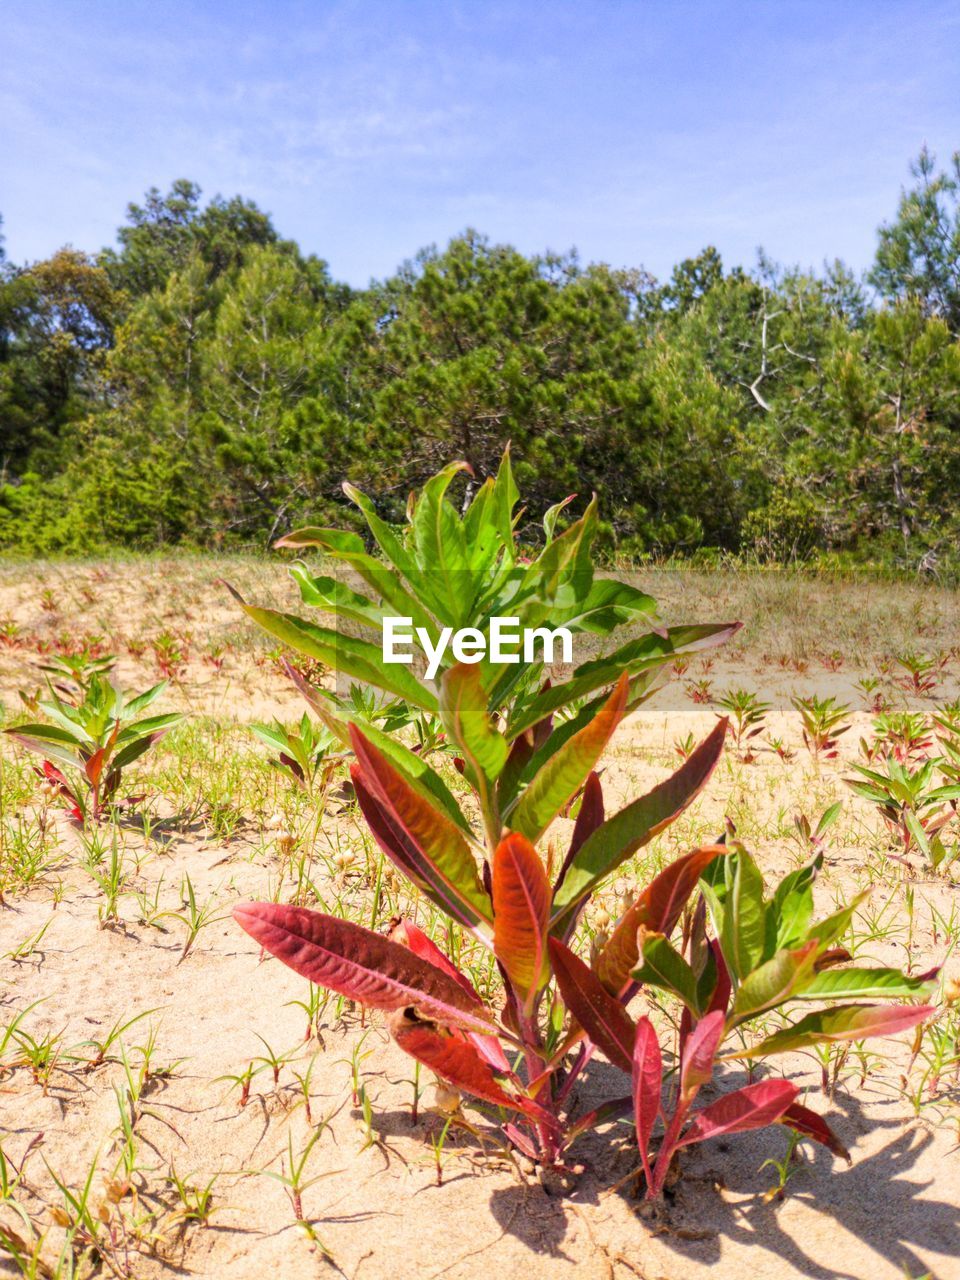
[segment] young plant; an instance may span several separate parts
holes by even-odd
[[[850,954],[839,945],[863,896],[824,920],[813,924],[812,884],[822,862],[822,854],[784,878],[766,901],[762,876],[753,858],[739,844],[701,848],[671,864],[622,920],[590,968],[555,938],[550,943],[561,992],[583,1030],[614,1064],[630,1073],[638,1145],[648,1200],[660,1196],[676,1153],[686,1146],[779,1122],[849,1160],[848,1152],[823,1119],[798,1102],[799,1087],[784,1079],[772,1078],[748,1083],[697,1109],[695,1103],[702,1087],[715,1081],[716,1068],[727,1062],[765,1060],[779,1054],[895,1033],[917,1025],[935,1012],[929,1005],[880,1006],[876,999],[924,997],[932,989],[935,972],[913,978],[890,968],[864,969],[849,967]],[[648,1015],[634,1021],[623,1007],[641,985],[664,996],[680,1017],[671,1079],[664,1070],[663,1036]],[[699,878],[701,896],[678,948],[669,936]],[[670,902],[666,929],[647,924],[655,902]],[[783,1011],[796,1002],[822,1005],[793,1021]],[[783,1021],[777,1030],[753,1032],[750,1025],[778,1014]],[[654,1158],[651,1145],[659,1121],[663,1128]]]
[[[894,712],[880,715],[873,721],[873,738],[871,742],[861,739],[860,743],[861,751],[868,763],[889,757],[904,765],[923,759],[930,752],[934,741],[926,716],[922,713]]]
[[[948,782],[960,783],[960,700],[956,700],[941,707],[933,717],[933,722],[943,754],[937,763],[941,773]]]
[[[797,837],[804,852],[819,853],[824,849],[824,838],[828,830],[838,819],[842,810],[842,802],[838,801],[824,810],[814,828],[806,814],[802,813],[795,816],[794,823]]]
[[[737,628],[730,624],[652,630],[576,666],[566,681],[543,682],[542,663],[452,663],[439,672],[436,685],[419,681],[408,667],[383,664],[379,643],[344,636],[273,611],[246,606],[248,613],[272,632],[340,670],[437,717],[458,758],[469,793],[465,810],[422,754],[370,724],[344,719],[306,688],[323,721],[356,754],[351,774],[359,807],[379,847],[402,875],[453,922],[491,952],[503,981],[504,999],[490,1008],[464,973],[411,921],[401,919],[387,936],[331,915],[277,903],[251,903],[236,907],[235,918],[260,944],[309,980],[385,1014],[396,1044],[459,1090],[509,1114],[503,1131],[517,1149],[547,1166],[559,1166],[571,1141],[594,1122],[570,1115],[571,1091],[590,1054],[578,1046],[582,1033],[563,1027],[562,1006],[553,996],[553,941],[569,941],[591,895],[631,856],[668,825],[700,794],[721,755],[728,724],[722,720],[674,775],[607,818],[596,765],[618,724],[649,696],[658,675],[680,654],[721,642]],[[445,495],[458,466],[435,476],[412,506],[408,533],[384,526],[362,494],[358,500],[390,565],[368,556],[355,536],[325,530],[297,536],[296,544],[317,543],[345,555],[392,609],[416,618],[428,632],[473,620],[482,633],[495,616],[522,617],[529,626],[562,624],[603,635],[652,612],[653,602],[628,585],[593,578],[590,549],[597,528],[596,505],[558,536],[555,510],[545,520],[546,545],[538,557],[523,564],[515,542],[513,509],[518,499],[506,457],[496,478],[483,484],[462,516]],[[383,607],[328,582],[317,596],[378,627]],[[555,857],[553,823],[579,794],[579,809],[563,858]],[[656,926],[676,923],[669,903],[650,918]]]
[[[900,842],[904,857],[915,847],[925,856],[935,870],[944,869],[958,856],[960,845],[948,851],[941,834],[956,811],[952,803],[960,796],[960,783],[931,786],[937,761],[929,760],[913,770],[891,758],[887,758],[885,774],[854,763],[854,768],[863,780],[844,779],[856,794],[876,805],[885,824]]]
[[[178,713],[141,717],[143,713],[167,687],[163,682],[128,700],[120,689],[94,673],[81,688],[82,696],[75,703],[65,700],[51,684],[49,699],[39,700],[38,707],[55,723],[25,723],[3,730],[17,742],[44,757],[42,767],[37,770],[65,801],[72,817],[79,822],[99,822],[117,794],[125,770],[184,717]],[[58,765],[64,765],[78,775],[79,784],[70,781]]]
[[[943,653],[936,656],[918,654],[912,651],[896,655],[895,661],[905,674],[897,680],[898,685],[916,696],[932,696],[940,684],[943,671],[949,659]]]
[[[278,753],[271,763],[275,768],[288,771],[300,787],[307,791],[325,794],[334,769],[344,759],[344,755],[333,753],[332,749],[337,740],[325,727],[316,730],[305,711],[296,729],[290,731],[277,720],[271,725],[255,723],[250,725],[251,732]]]
[[[753,759],[747,744],[763,732],[765,716],[770,709],[770,704],[760,700],[756,694],[743,688],[730,688],[715,699],[717,705],[728,714],[731,734],[737,751],[743,760],[748,761]]]
[[[820,698],[813,694],[808,697],[793,697],[791,703],[801,716],[803,742],[816,761],[821,758],[835,760],[838,754],[838,739],[851,728],[848,717],[850,709],[848,705],[839,703],[832,697]]]
[[[768,740],[769,746],[782,761],[787,763],[793,760],[796,754],[785,742],[781,737],[775,737],[771,736]]]
[[[867,676],[857,682],[855,686],[860,692],[867,710],[874,715],[879,715],[887,711],[888,703],[881,686],[879,677]]]
[[[62,693],[73,702],[87,690],[94,676],[106,677],[115,665],[117,658],[112,655],[100,655],[95,652],[95,647],[85,646],[79,654],[59,655],[40,665],[40,670],[44,671],[58,692]]]

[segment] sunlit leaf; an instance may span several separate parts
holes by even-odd
[[[423,1018],[483,1033],[491,1029],[491,1018],[486,1008],[449,975],[387,937],[342,919],[304,908],[268,902],[243,903],[234,908],[234,919],[262,946],[306,979],[365,1005],[387,1011],[411,1007]]]
[[[632,1075],[635,1035],[634,1023],[622,1004],[607,992],[588,966],[582,961],[557,938],[551,936],[549,943],[551,961],[559,988],[567,1007],[590,1038],[612,1063]]]
[[[518,833],[510,833],[502,840],[494,853],[492,871],[492,893],[494,917],[494,951],[516,989],[527,1012],[531,1011],[535,994],[546,980],[549,972],[547,945],[550,904],[550,886],[539,855],[526,838]]]
[[[556,894],[552,927],[556,931],[562,929],[566,917],[576,909],[578,902],[624,861],[677,818],[705,786],[722,753],[727,723],[722,719],[711,733],[672,776],[610,818],[588,838],[572,861],[562,884]]]
[[[882,1006],[853,1004],[813,1012],[796,1023],[786,1027],[753,1046],[725,1054],[731,1058],[756,1058],[806,1048],[816,1044],[860,1040],[875,1036],[893,1035],[913,1027],[936,1012],[931,1006]]]
[[[764,1127],[779,1120],[795,1100],[799,1092],[798,1087],[785,1080],[767,1080],[748,1085],[734,1092],[727,1094],[694,1115],[688,1128],[677,1144],[681,1147],[724,1135],[748,1131]]]

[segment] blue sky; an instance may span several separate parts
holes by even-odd
[[[91,250],[112,242],[128,201],[184,175],[200,183],[206,195],[243,193],[271,213],[279,230],[326,259],[337,277],[358,285],[387,274],[419,248],[471,226],[529,252],[577,246],[584,259],[645,266],[659,275],[711,242],[729,263],[753,264],[758,244],[779,261],[809,266],[838,255],[859,270],[871,261],[877,224],[893,214],[909,160],[925,141],[944,160],[960,143],[960,0],[729,0],[539,3],[321,2],[218,0],[4,0],[0,6],[0,202],[9,257],[18,262],[45,256],[66,242]]]

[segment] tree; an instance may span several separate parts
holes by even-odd
[[[177,179],[164,197],[155,186],[147,192],[142,206],[131,202],[127,210],[128,225],[117,232],[121,251],[105,250],[99,258],[115,285],[136,297],[164,287],[172,273],[183,268],[192,254],[197,253],[207,265],[211,281],[242,262],[244,251],[251,246],[277,243],[278,237],[269,217],[252,202],[236,196],[228,201],[217,195],[202,209],[200,200],[202,188],[187,179]]]
[[[342,291],[331,283],[325,264],[316,259],[301,259],[276,246],[248,249],[243,265],[231,279],[209,335],[200,346],[204,383],[204,432],[215,447],[222,517],[229,529],[250,533],[264,530],[269,540],[301,505],[321,490],[328,470],[340,454],[339,441],[324,430],[323,414],[297,412],[301,402],[321,394],[328,361],[326,346],[330,325],[343,297]]]
[[[927,314],[940,316],[955,335],[960,333],[960,151],[953,153],[949,170],[937,172],[935,157],[925,146],[910,169],[916,185],[902,192],[896,219],[879,229],[879,243],[874,266],[870,274],[871,283],[888,299],[916,299]]]
[[[56,465],[60,440],[66,426],[84,415],[100,395],[103,359],[111,343],[121,301],[104,270],[83,253],[66,247],[46,260],[7,273],[1,287],[0,320],[4,334],[2,376],[0,380],[0,460],[5,471],[18,472],[26,467],[49,468]]]

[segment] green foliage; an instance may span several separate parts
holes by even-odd
[[[288,771],[299,786],[306,790],[325,789],[333,770],[343,757],[331,750],[336,742],[335,736],[323,727],[316,730],[308,714],[304,713],[297,727],[291,731],[277,720],[271,725],[256,723],[250,725],[251,732],[278,753],[271,763],[277,768]]]
[[[711,246],[658,282],[641,270],[581,264],[575,254],[528,257],[469,230],[441,250],[424,250],[389,278],[357,292],[331,281],[325,264],[279,238],[267,215],[240,197],[201,202],[199,188],[184,179],[130,207],[116,247],[92,259],[69,248],[26,268],[0,262],[0,547],[31,553],[88,552],[112,545],[263,545],[281,529],[310,517],[338,524],[351,519],[338,483],[343,475],[377,495],[379,513],[396,524],[407,496],[453,455],[468,460],[477,486],[493,475],[509,441],[518,480],[536,509],[550,507],[574,492],[596,492],[606,514],[597,548],[631,557],[731,553],[767,562],[818,558],[928,570],[955,569],[960,522],[959,159],[944,173],[924,151],[894,221],[881,229],[871,295],[840,261],[815,274],[759,260],[753,273],[727,269]],[[524,540],[538,545],[543,535],[533,523],[520,529]]]
[[[847,779],[847,783],[856,794],[876,805],[883,820],[902,846],[903,855],[916,848],[927,858],[935,870],[945,869],[960,855],[960,842],[949,848],[944,841],[945,828],[956,817],[956,803],[960,796],[960,784],[955,780],[935,786],[935,772],[941,763],[939,759],[928,759],[913,770],[891,756],[885,759],[883,772],[857,764],[852,766],[863,780]],[[948,756],[946,773],[949,779],[950,760]]]
[[[124,771],[183,718],[178,712],[142,717],[142,713],[165,691],[166,681],[128,699],[119,687],[103,679],[97,662],[87,663],[83,672],[72,671],[80,686],[74,696],[49,684],[49,698],[38,700],[36,706],[53,723],[27,722],[3,730],[16,742],[43,757],[43,766],[38,771],[65,801],[72,816],[79,822],[98,821],[116,797]],[[70,781],[58,766],[62,764],[79,775],[79,787]]]
[[[703,865],[700,887],[707,910],[694,911],[684,957],[664,933],[640,926],[637,965],[630,973],[633,982],[656,990],[682,1010],[678,1051],[679,1085],[665,1104],[662,1098],[662,1055],[653,1025],[646,1015],[626,1028],[632,1051],[635,1113],[639,1133],[649,1137],[657,1118],[662,1117],[664,1134],[653,1166],[641,1145],[648,1199],[661,1193],[674,1152],[685,1145],[779,1121],[849,1160],[849,1154],[822,1119],[796,1102],[799,1090],[787,1081],[772,1079],[748,1085],[695,1112],[692,1108],[700,1089],[713,1079],[717,1065],[730,1059],[763,1059],[817,1045],[890,1034],[914,1026],[932,1013],[931,1007],[907,1005],[886,1007],[864,1001],[923,998],[932,991],[934,974],[912,977],[892,968],[869,969],[849,967],[850,954],[837,945],[847,930],[860,900],[814,924],[812,885],[822,861],[822,854],[781,880],[770,900],[765,899],[763,878],[754,860],[742,846],[734,845]],[[839,1001],[798,1017],[787,1006],[809,1001]],[[594,989],[592,1004],[584,1003],[585,1025],[592,1034],[600,1004]],[[769,1021],[775,1014],[779,1026],[770,1034]],[[708,936],[707,915],[717,936]]]
[[[953,153],[948,171],[936,172],[934,156],[925,146],[910,170],[916,184],[911,190],[902,192],[896,220],[880,228],[880,239],[871,281],[885,296],[917,299],[926,311],[942,318],[955,334],[960,328],[960,152]]]

